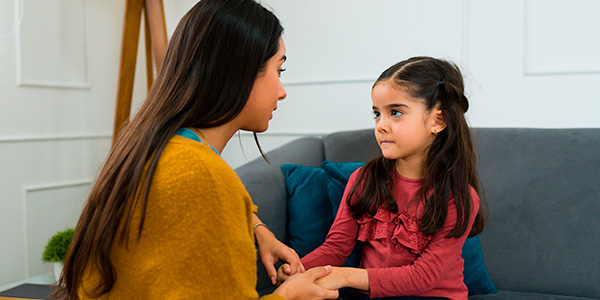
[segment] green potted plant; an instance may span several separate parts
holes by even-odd
[[[65,230],[59,231],[51,237],[46,246],[42,256],[42,261],[48,263],[52,263],[56,280],[58,280],[62,271],[63,264],[69,246],[73,238],[74,232],[74,228],[68,228]]]

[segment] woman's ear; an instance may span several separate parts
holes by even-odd
[[[446,128],[446,126],[447,126],[443,116],[442,110],[438,110],[434,112],[434,123],[432,129],[433,133],[436,134],[440,132]]]

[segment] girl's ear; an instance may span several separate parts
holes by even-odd
[[[436,134],[440,132],[446,128],[446,126],[447,126],[442,113],[442,110],[438,110],[434,112],[434,123],[432,128],[433,134]]]

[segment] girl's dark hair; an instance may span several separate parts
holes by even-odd
[[[105,294],[111,290],[116,280],[116,271],[111,262],[110,252],[114,242],[124,243],[132,230],[137,230],[137,237],[141,236],[151,181],[163,150],[169,140],[180,127],[208,128],[220,126],[234,119],[242,110],[250,95],[255,79],[265,68],[268,60],[277,53],[283,29],[276,16],[253,0],[201,0],[180,21],[169,43],[163,64],[150,92],[136,115],[122,128],[92,189],[76,228],[75,234],[64,263],[64,272],[59,281],[59,287],[53,296],[62,299],[77,299],[83,276],[88,267],[99,273],[100,281],[87,292],[95,296]],[[139,228],[130,228],[136,207],[143,208]]]
[[[454,228],[446,237],[461,237],[467,229],[471,214],[476,213],[476,219],[468,236],[474,236],[482,232],[485,221],[483,196],[479,210],[473,213],[469,186],[473,187],[478,194],[482,196],[476,166],[476,158],[471,133],[464,115],[469,106],[468,100],[464,93],[464,84],[460,69],[454,64],[444,60],[427,57],[414,57],[391,66],[383,72],[373,86],[385,81],[391,82],[409,93],[412,98],[423,103],[427,112],[439,106],[447,127],[439,132],[428,149],[424,163],[423,182],[416,201],[424,201],[424,211],[419,221],[420,231],[427,235],[434,235],[442,229],[447,217],[450,195],[454,196],[457,213],[457,221]],[[354,217],[358,218],[365,214],[374,215],[379,207],[383,206],[394,213],[398,213],[398,207],[392,196],[393,180],[396,161],[387,159],[381,155],[366,164],[358,173],[358,178],[346,200]],[[358,198],[353,202],[349,201],[355,193]]]

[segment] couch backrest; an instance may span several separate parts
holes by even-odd
[[[287,203],[284,176],[280,168],[282,164],[298,164],[319,167],[324,159],[324,151],[322,139],[317,137],[306,137],[291,142],[267,153],[268,163],[261,157],[241,166],[235,170],[244,184],[254,203],[258,206],[260,219],[265,223],[280,241],[286,241]],[[257,259],[258,264],[257,269],[258,274],[257,289],[262,295],[271,292],[274,288],[259,259]]]
[[[488,224],[480,237],[486,264],[494,281],[499,289],[572,295],[600,298],[600,129],[528,129],[506,128],[474,128],[473,133],[478,160],[478,168],[489,210]],[[334,161],[367,161],[379,153],[372,129],[356,131],[334,133],[323,138],[326,159]]]
[[[477,128],[474,132],[475,145],[479,158],[478,168],[489,207],[489,223],[480,237],[486,264],[494,281],[500,289],[553,293],[600,298],[600,129],[533,129]]]
[[[488,223],[480,238],[486,265],[496,286],[502,290],[525,291],[600,298],[600,129],[529,129],[507,128],[474,128],[473,133],[478,160],[478,168],[489,209]],[[286,202],[284,178],[279,168],[282,163],[296,163],[304,165],[319,166],[324,159],[334,161],[368,161],[380,152],[371,129],[330,134],[322,138],[304,138],[285,145],[267,154],[272,164],[267,164],[260,158],[236,169],[258,208],[260,215],[279,238],[285,241]],[[259,290],[271,288],[263,267],[259,266]]]
[[[374,135],[374,131],[371,129],[364,130],[339,132],[333,133],[323,137],[324,150],[325,160],[340,162],[361,161],[367,161],[375,157],[381,153]]]

